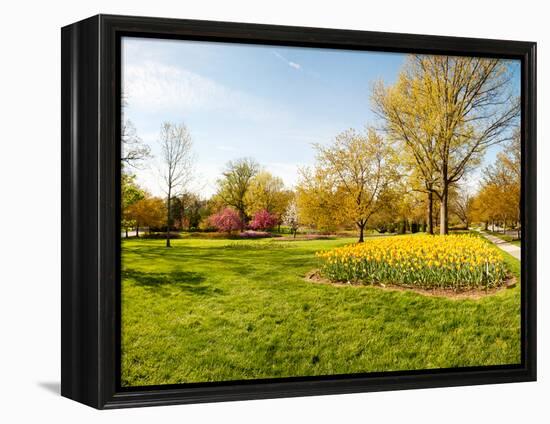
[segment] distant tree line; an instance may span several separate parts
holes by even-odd
[[[125,125],[122,188],[123,228],[146,226],[153,228],[165,227],[167,248],[170,246],[170,230],[216,229],[223,232],[254,230],[279,230],[283,224],[294,236],[301,226],[329,232],[341,229],[355,229],[362,243],[366,229],[375,229],[381,232],[434,232],[437,226],[440,234],[447,234],[451,225],[467,228],[475,222],[517,229],[519,236],[520,220],[520,172],[519,99],[514,93],[512,75],[507,61],[500,59],[422,55],[410,55],[395,83],[388,86],[380,82],[374,85],[371,97],[373,108],[379,119],[379,129],[369,125],[362,131],[350,129],[338,134],[329,145],[315,144],[315,165],[300,169],[300,180],[292,190],[285,186],[282,179],[269,173],[255,159],[248,157],[228,161],[218,180],[215,194],[206,200],[189,190],[194,176],[191,135],[184,124],[163,123],[159,140],[162,179],[165,191],[165,198],[153,197],[138,187],[128,168],[138,166],[151,152],[141,144],[131,125]],[[488,149],[498,143],[504,146],[495,163],[484,169],[479,191],[471,194],[464,183],[481,164]]]

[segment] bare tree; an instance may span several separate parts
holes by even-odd
[[[121,138],[122,146],[121,161],[123,165],[127,165],[140,170],[143,161],[151,157],[150,147],[142,141],[138,135],[135,127],[129,119],[122,122],[121,129]]]
[[[164,122],[161,127],[160,137],[159,141],[161,150],[161,158],[163,165],[161,174],[167,199],[166,236],[166,247],[170,247],[170,231],[172,224],[172,213],[171,202],[173,197],[179,196],[184,189],[188,186],[192,179],[193,169],[192,139],[187,128],[183,123],[178,125],[168,122]]]
[[[467,230],[469,227],[471,214],[472,214],[473,201],[474,199],[467,190],[463,189],[457,192],[455,196],[453,196],[452,206],[455,214],[466,227]]]
[[[127,97],[126,93],[122,93],[121,100],[121,162],[123,166],[126,165],[140,170],[143,161],[151,157],[151,153],[150,148],[147,144],[143,143],[142,139],[138,136],[137,131],[132,121],[125,118],[125,110],[128,105]]]

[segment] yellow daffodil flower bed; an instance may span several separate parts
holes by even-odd
[[[346,246],[328,251],[316,252],[321,261],[321,274],[332,281],[342,281],[369,284],[389,284],[430,289],[439,288],[448,288],[458,290],[477,288],[491,288],[501,285],[505,280],[507,271],[502,256],[498,250],[480,238],[470,235],[416,235],[412,236],[396,236],[370,240],[365,242]]]

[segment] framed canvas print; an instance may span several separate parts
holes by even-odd
[[[100,409],[107,408],[528,381],[536,380],[536,114],[535,43],[168,19],[99,15],[62,28],[62,395]]]

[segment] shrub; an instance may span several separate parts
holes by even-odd
[[[235,230],[241,229],[243,225],[242,221],[237,211],[231,208],[227,207],[221,211],[209,217],[208,221],[210,225],[220,231],[230,233]]]
[[[265,230],[270,229],[277,225],[278,219],[277,215],[271,213],[264,209],[255,213],[249,225],[250,228],[254,230]]]
[[[506,276],[506,270],[502,256],[496,249],[478,237],[467,235],[452,235],[442,236],[417,235],[413,236],[398,236],[372,240],[364,243],[351,245],[324,252],[318,252],[317,256],[322,260],[321,273],[333,281],[350,281],[368,284],[382,283],[425,288],[445,288],[462,289],[482,287],[489,288],[502,284]]]

